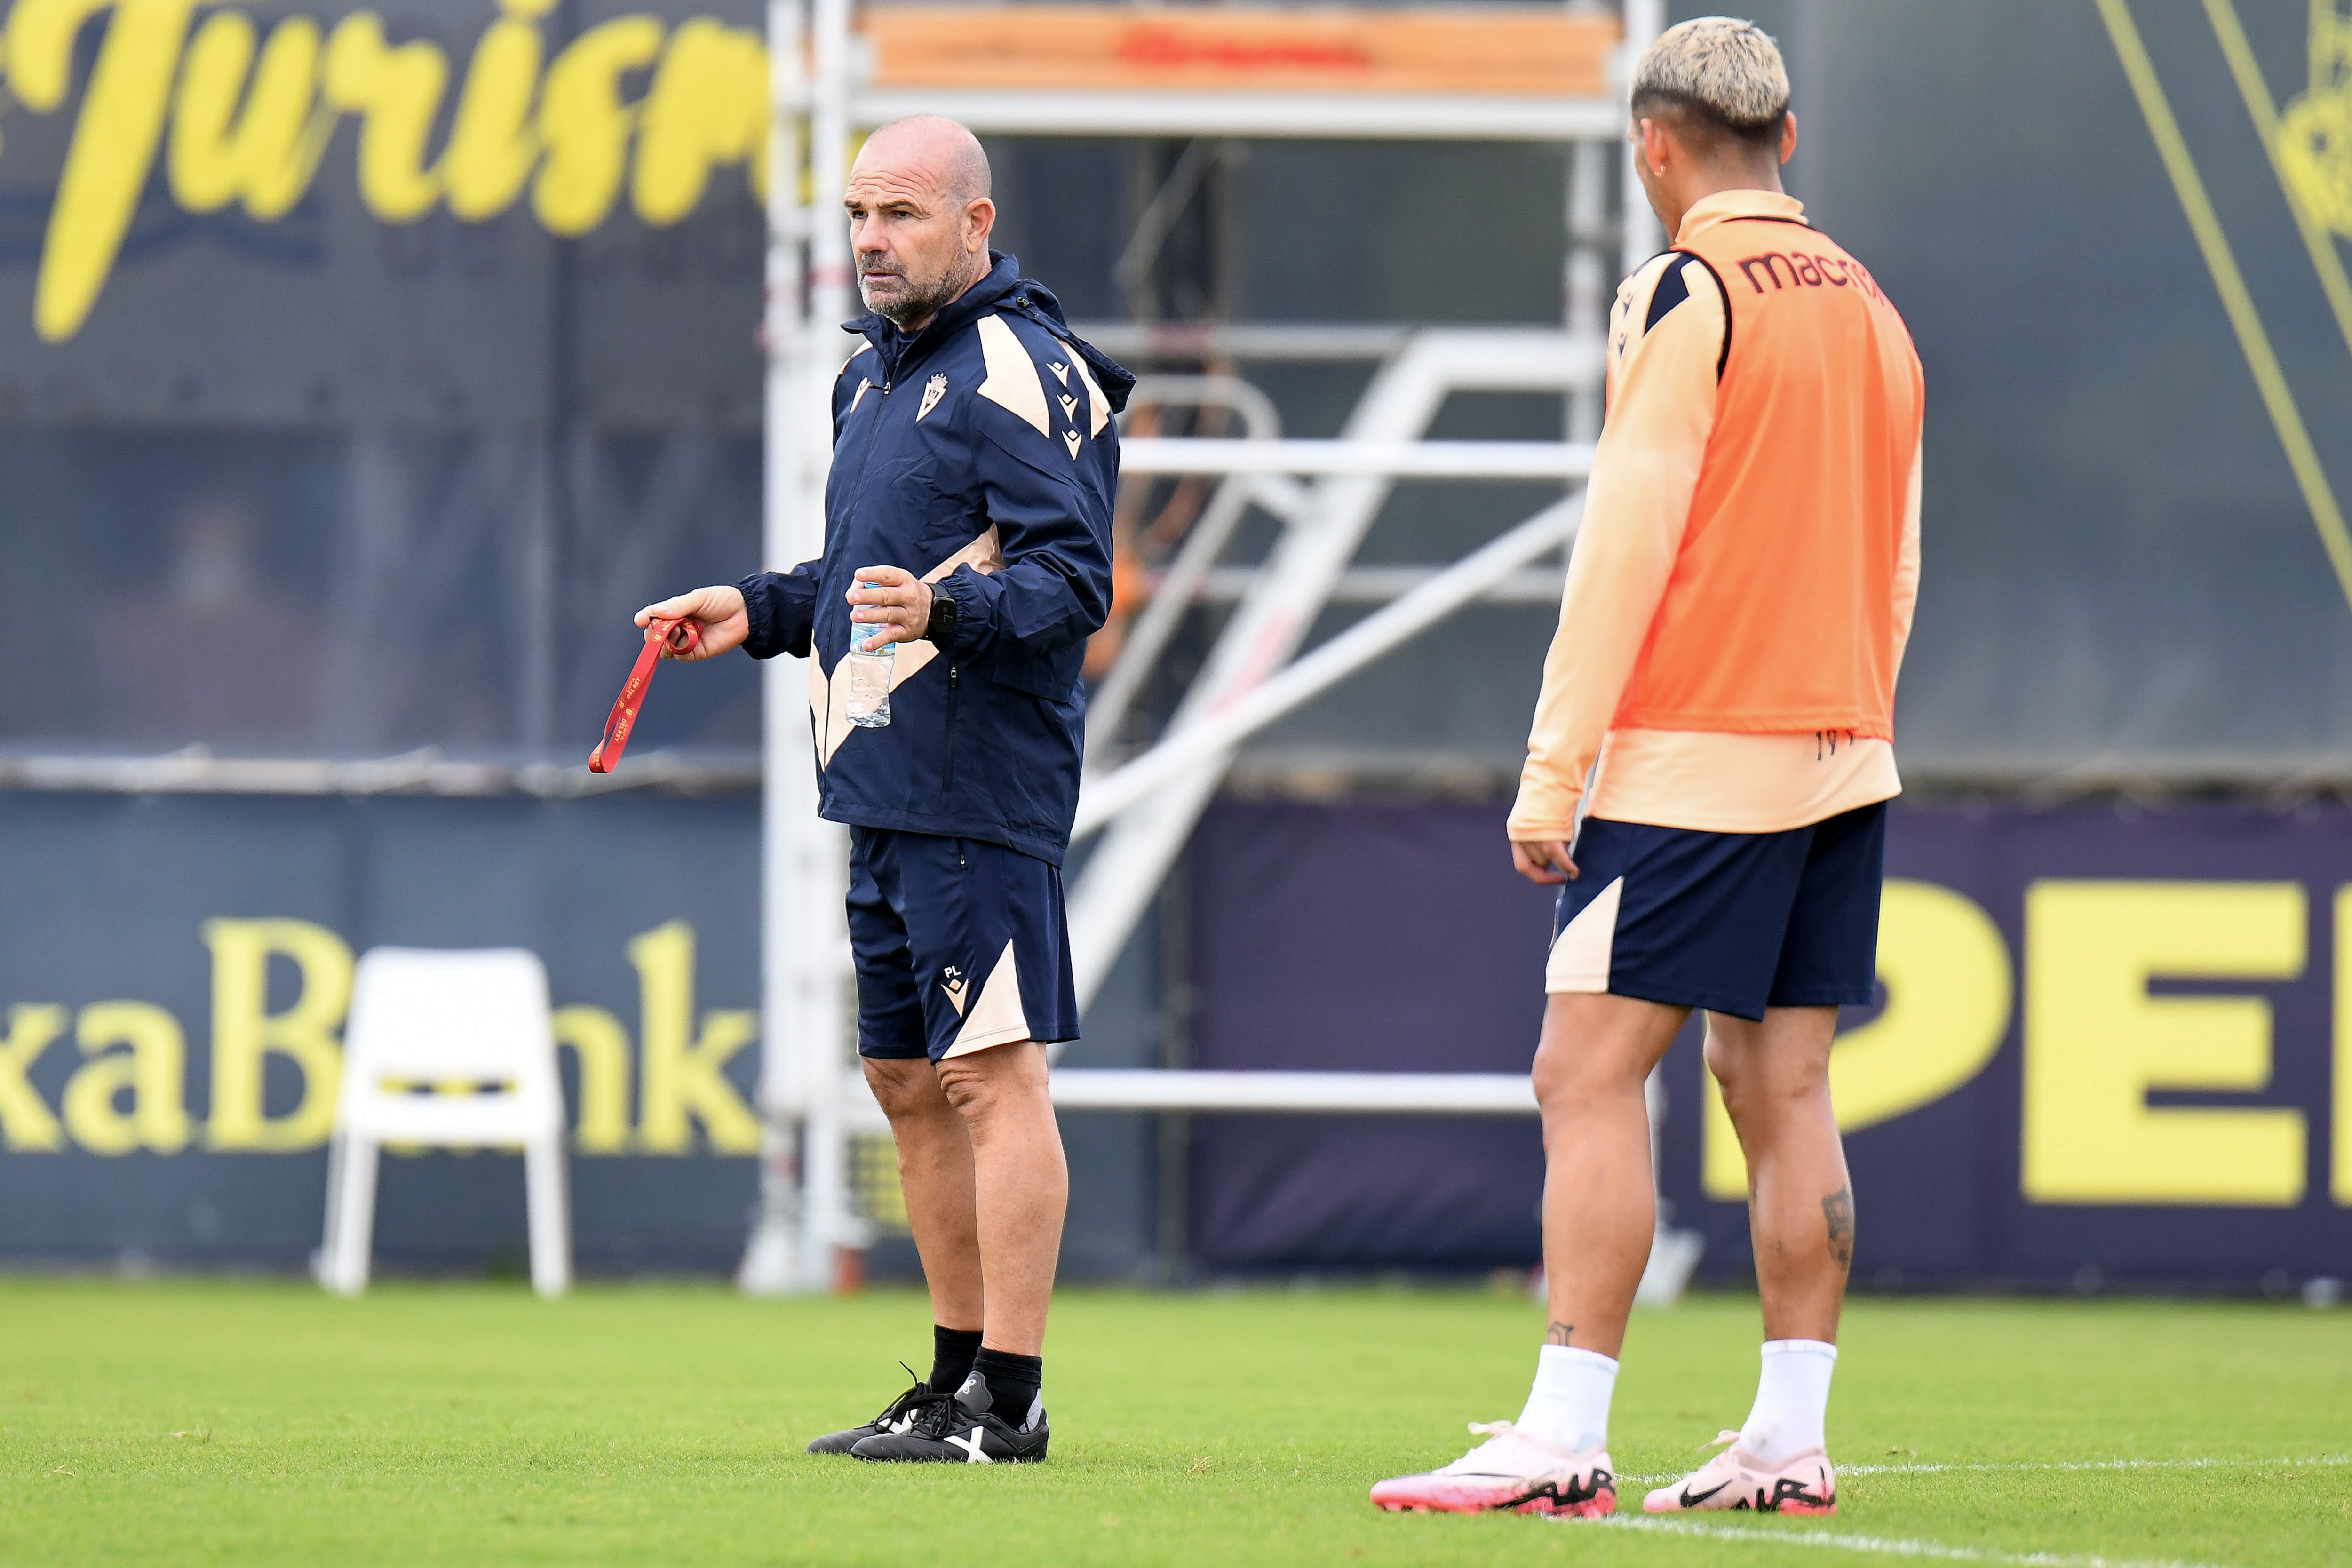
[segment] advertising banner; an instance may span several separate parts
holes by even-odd
[[[0,858],[18,895],[0,910],[0,1262],[63,1266],[299,1268],[320,1240],[329,1132],[353,954],[375,944],[530,947],[549,966],[570,1119],[577,1252],[584,1271],[724,1270],[738,1257],[756,1185],[757,801],[622,795],[573,801],[134,797],[19,793],[0,796]],[[1898,806],[1891,817],[1878,1007],[1851,1013],[1832,1068],[1860,1217],[1854,1279],[1875,1288],[2193,1286],[2275,1289],[2352,1266],[2352,809]],[[1191,1058],[1200,1068],[1520,1072],[1532,1058],[1551,900],[1508,870],[1498,805],[1304,805],[1223,802],[1206,818],[1192,852]],[[1192,1266],[1204,1272],[1489,1268],[1534,1263],[1542,1158],[1532,1119],[1195,1118],[1184,1204]],[[409,1152],[385,1160],[377,1249],[387,1268],[520,1268],[523,1174],[514,1155]],[[1743,1165],[1701,1069],[1695,1026],[1668,1055],[1661,1181],[1675,1222],[1706,1234],[1701,1278],[1736,1281],[1748,1271]],[[1072,1257],[1083,1273],[1133,1273],[1156,1248],[1150,1131],[1136,1118],[1071,1115]],[[1098,1005],[1075,1062],[1148,1066],[1162,1012],[1141,994]],[[894,1184],[883,1144],[860,1152],[857,1183],[868,1211],[887,1221]]]
[[[2341,806],[1898,806],[1890,818],[1878,1007],[1849,1012],[1832,1069],[1860,1215],[1853,1278],[1871,1287],[2186,1285],[2281,1289],[2307,1277],[2352,1275],[2352,812]],[[1533,1055],[1550,899],[1509,871],[1498,807],[1225,805],[1210,817],[1194,849],[1200,1066],[1520,1071]],[[1536,1260],[1541,1157],[1533,1122],[1299,1120],[1209,1122],[1195,1131],[1192,1211],[1195,1256],[1212,1270],[1517,1266]],[[1669,1053],[1660,1180],[1676,1222],[1705,1233],[1701,1279],[1737,1280],[1748,1271],[1744,1164],[1700,1061],[1696,1024]]]
[[[760,1131],[751,1100],[757,1058],[756,801],[615,798],[572,802],[76,796],[21,794],[0,809],[0,860],[18,891],[0,931],[0,1259],[70,1265],[299,1268],[319,1244],[343,1017],[355,953],[375,944],[531,948],[547,963],[573,1137],[571,1166],[577,1257],[583,1270],[724,1269],[739,1257],[755,1190]],[[520,1155],[393,1151],[383,1163],[376,1256],[388,1268],[478,1268],[522,1258],[525,1231]]]
[[[0,792],[0,863],[19,895],[0,908],[0,1266],[300,1270],[320,1244],[331,1131],[354,957],[375,945],[530,949],[547,965],[568,1120],[575,1258],[583,1274],[725,1272],[740,1259],[758,1186],[759,801],[747,794],[698,798],[627,794],[576,800],[149,796]],[[386,1148],[374,1241],[380,1268],[415,1272],[522,1271],[527,1242],[520,1155]],[[1070,1278],[1132,1278],[1155,1254],[1151,1126],[1140,1116],[1070,1117],[1064,1133],[1076,1178],[1063,1262]],[[852,1139],[852,1190],[877,1234],[876,1270],[904,1275],[915,1268],[888,1139]],[[1149,1065],[1121,1047],[1155,1039],[1130,973],[1108,987],[1078,1058],[1091,1065]]]
[[[5,78],[11,102],[0,187],[0,422],[317,427],[394,424],[411,428],[540,427],[562,418],[667,428],[686,410],[720,427],[757,422],[759,361],[752,337],[763,248],[768,69],[760,9],[738,0],[645,10],[575,0],[405,0],[254,11],[178,0],[14,0],[5,21]]]

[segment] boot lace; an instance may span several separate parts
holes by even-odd
[[[925,1379],[914,1373],[905,1362],[901,1365],[912,1381],[912,1386],[895,1398],[869,1425],[886,1428],[898,1419],[911,1415],[919,1425],[935,1405],[952,1402],[952,1395],[932,1392]]]
[[[937,1441],[943,1441],[963,1417],[953,1394],[929,1395],[916,1415],[908,1435],[918,1435]]]

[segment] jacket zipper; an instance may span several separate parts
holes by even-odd
[[[853,489],[844,504],[844,521],[854,515],[857,500],[860,497],[873,448],[878,441],[882,412],[877,404],[876,419],[870,424],[868,436],[861,456]],[[880,390],[881,395],[887,397],[890,384],[896,378],[886,369],[886,383]],[[820,762],[819,772],[822,790],[825,766]],[[831,521],[828,516],[826,522],[829,536]]]
[[[951,662],[948,673],[947,733],[943,773],[943,795],[951,795],[954,789],[957,727],[960,690],[960,667]]]
[[[870,425],[868,437],[862,452],[854,488],[845,501],[845,524],[854,514],[857,502],[862,497],[863,485],[869,468],[872,450],[877,445],[884,412],[877,404],[876,418]],[[895,375],[891,370],[886,368],[886,382],[878,390],[878,395],[886,400],[895,383]]]
[[[878,441],[884,413],[877,403],[876,416],[869,426],[869,432],[861,455],[853,489],[844,502],[843,520],[845,531],[860,500],[873,449]],[[895,382],[895,369],[886,367],[886,383],[878,389],[880,397],[887,398]],[[825,520],[828,538],[831,532],[830,517]],[[820,763],[820,775],[825,772],[824,767]]]

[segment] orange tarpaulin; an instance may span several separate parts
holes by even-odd
[[[1509,8],[1358,12],[1255,9],[1141,10],[1115,6],[1033,5],[947,7],[880,5],[865,8],[861,23],[874,51],[874,84],[879,87],[1116,90],[1301,91],[1595,97],[1608,93],[1607,59],[1622,34],[1616,19]]]

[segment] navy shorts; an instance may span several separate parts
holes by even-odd
[[[859,1054],[881,1059],[943,1058],[1024,1039],[1053,1042],[1077,1038],[1077,1016],[1060,868],[1001,844],[853,826],[847,916],[857,981]]]
[[[1793,830],[1754,834],[1706,832],[1587,818],[1572,850],[1581,875],[1560,893],[1545,981],[1548,993],[1606,993],[1759,1020],[1768,1007],[1866,1005],[1874,1000],[1886,810],[1882,801]]]

